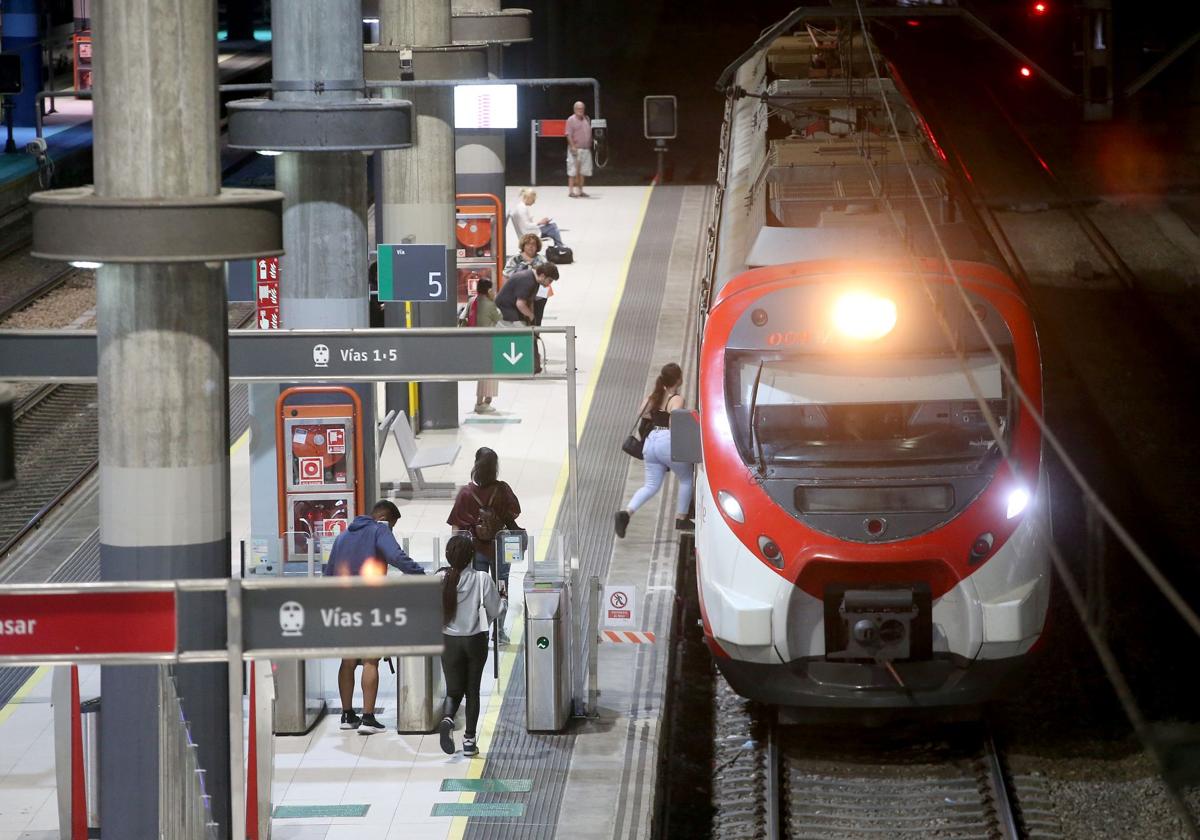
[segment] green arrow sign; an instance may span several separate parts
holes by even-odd
[[[492,364],[494,373],[503,374],[534,373],[533,335],[529,334],[509,334],[492,337]]]

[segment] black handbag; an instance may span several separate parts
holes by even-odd
[[[640,460],[644,459],[643,451],[645,439],[653,427],[653,420],[642,416],[640,411],[635,432],[630,434],[624,441],[621,446],[622,451],[634,458]]]

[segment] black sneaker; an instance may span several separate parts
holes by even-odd
[[[463,747],[463,752],[464,756],[470,757],[478,755],[479,751],[475,738],[464,738]]]
[[[361,723],[358,728],[359,735],[368,735],[384,731],[386,727],[377,720],[373,714],[364,714],[361,719]]]
[[[440,741],[440,745],[444,753],[451,755],[455,753],[456,749],[452,735],[454,725],[453,720],[449,717],[444,717],[438,726]]]
[[[625,537],[628,525],[630,521],[630,514],[626,511],[622,510],[615,513],[615,528],[616,536],[623,539]]]
[[[345,730],[353,730],[359,727],[361,720],[354,711],[353,709],[348,709],[342,712],[340,723],[340,729]]]

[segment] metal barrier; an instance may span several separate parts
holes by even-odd
[[[275,666],[276,701],[273,729],[275,735],[304,735],[311,731],[324,715],[327,709],[322,693],[320,664],[301,659],[279,661]],[[246,572],[250,575],[319,577],[333,541],[301,531],[287,531],[280,537],[253,538],[254,556]]]
[[[159,835],[162,840],[218,840],[218,825],[212,820],[211,798],[205,791],[205,770],[198,765],[197,746],[191,737],[190,726],[184,717],[170,666],[158,666],[160,720],[159,725],[159,750],[162,775],[159,788]]]
[[[396,656],[396,728],[398,733],[431,733],[442,717],[442,700],[444,689],[440,656]],[[430,574],[436,571],[442,561],[442,537],[435,534],[414,534],[401,540],[402,548]],[[429,544],[431,562],[425,561],[423,548]]]
[[[585,663],[573,661],[575,631],[571,606],[571,565],[568,561],[562,534],[558,534],[540,557],[535,552],[524,584],[525,632],[526,725],[529,731],[558,731],[563,729],[572,712],[576,692],[575,675]]]
[[[100,828],[100,772],[99,741],[101,701],[98,697],[80,703],[79,710],[80,715],[86,823],[89,833]]]

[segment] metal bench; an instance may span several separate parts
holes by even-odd
[[[458,486],[453,482],[431,482],[424,479],[423,470],[434,467],[453,464],[461,449],[460,445],[418,447],[406,412],[389,411],[377,429],[377,454],[382,455],[389,433],[396,443],[409,476],[409,481],[380,482],[382,486],[396,492],[410,493],[412,498],[449,498],[455,495]]]

